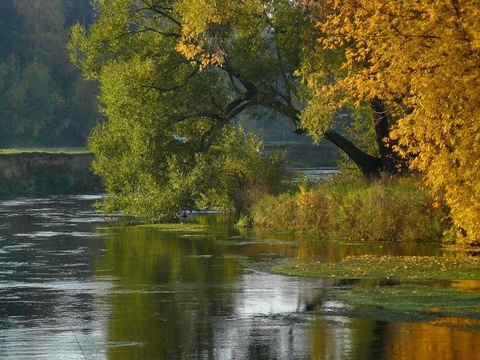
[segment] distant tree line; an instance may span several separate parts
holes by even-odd
[[[95,83],[85,83],[79,70],[71,63],[66,45],[69,37],[69,30],[77,21],[87,27],[93,21],[94,13],[89,0],[0,0],[0,148],[19,147],[27,147],[84,146],[88,135],[98,117],[97,87]]]

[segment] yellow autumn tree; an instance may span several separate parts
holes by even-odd
[[[459,241],[466,243],[480,243],[480,20],[480,0],[327,0],[314,2],[314,13],[317,17],[317,26],[323,32],[319,41],[325,48],[345,53],[342,71],[330,84],[324,85],[315,80],[315,72],[309,72],[309,84],[316,89],[316,99],[309,106],[318,106],[325,103],[326,98],[336,106],[343,106],[348,100],[358,105],[378,99],[385,103],[388,109],[397,119],[392,137],[396,142],[395,148],[401,155],[412,157],[411,168],[423,172],[426,183],[438,198],[443,200],[451,209],[451,217]]]

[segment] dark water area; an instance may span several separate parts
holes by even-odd
[[[469,319],[449,320],[407,320],[403,317],[386,320],[370,310],[363,316],[351,316],[351,307],[334,294],[345,288],[346,282],[332,279],[287,277],[268,273],[263,265],[288,257],[316,256],[321,261],[337,261],[348,255],[373,254],[406,255],[441,255],[442,249],[437,245],[389,243],[334,244],[286,235],[269,235],[237,230],[213,216],[198,217],[197,221],[207,226],[204,232],[167,232],[152,228],[125,226],[118,219],[95,213],[91,207],[97,196],[54,196],[43,198],[22,198],[0,202],[0,359],[333,359],[479,359],[480,329],[462,326]]]

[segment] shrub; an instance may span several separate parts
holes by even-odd
[[[444,213],[437,206],[427,191],[421,188],[419,179],[413,178],[384,178],[370,183],[362,180],[339,177],[322,182],[310,190],[306,184],[302,184],[297,195],[285,194],[278,197],[267,197],[253,205],[252,214],[253,225],[281,230],[302,231],[314,231],[324,236],[355,240],[393,240],[412,241],[416,240],[431,241],[440,239],[445,228]]]
[[[253,224],[260,227],[281,230],[297,230],[296,225],[296,210],[297,206],[295,197],[288,193],[284,193],[275,197],[271,195],[266,196],[253,206],[254,208],[252,215]]]

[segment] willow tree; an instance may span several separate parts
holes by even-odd
[[[96,156],[95,169],[102,177],[108,194],[104,203],[105,209],[150,219],[167,220],[177,215],[179,211],[205,206],[241,209],[247,200],[247,188],[257,188],[263,191],[275,191],[281,186],[284,176],[281,158],[262,156],[260,141],[234,124],[233,118],[253,104],[251,89],[218,68],[202,69],[202,64],[187,58],[177,51],[182,28],[181,14],[173,1],[154,1],[107,0],[97,2],[99,18],[87,31],[78,24],[72,31],[72,56],[88,78],[98,81],[101,89],[100,99],[108,121],[97,126],[90,139],[90,145]]]
[[[414,1],[404,0],[389,2],[378,0],[334,0],[326,2],[329,13],[325,15],[325,3],[313,5],[319,20],[317,25],[323,34],[319,39],[323,48],[344,52],[345,56],[343,64],[344,75],[334,83],[317,89],[337,100],[336,105],[341,107],[347,98],[357,105],[368,102],[382,101],[398,119],[393,132],[394,146],[399,153],[412,158],[411,167],[422,172],[427,183],[435,194],[451,208],[451,216],[461,238],[465,242],[478,242],[480,238],[480,171],[480,76],[480,8],[477,0],[451,0],[447,1],[429,0]],[[311,82],[315,84],[315,74],[311,73]]]

